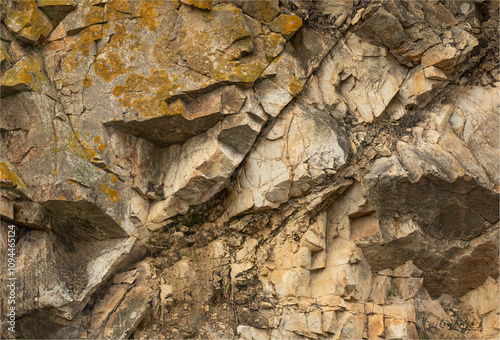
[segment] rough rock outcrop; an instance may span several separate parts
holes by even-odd
[[[0,334],[7,338],[149,338],[334,339],[497,338],[499,334],[499,132],[498,1],[329,0],[307,1],[285,0],[83,0],[16,0],[1,3],[0,67],[1,117],[0,201],[2,258],[15,246],[15,298],[9,303],[9,261],[2,261],[2,318],[15,306],[15,333],[3,322]]]

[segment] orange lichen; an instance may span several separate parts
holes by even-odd
[[[80,65],[79,64],[83,59],[80,55],[84,57],[90,53],[89,47],[96,41],[103,38],[103,30],[101,25],[94,25],[84,29],[79,33],[75,36],[75,40],[68,46],[68,56],[63,60],[62,67],[65,72],[70,72]]]
[[[13,67],[6,71],[2,79],[2,86],[13,86],[21,84],[25,85],[32,90],[37,91],[41,82],[47,81],[47,78],[42,69],[43,62],[41,57],[35,56],[30,56],[22,59],[16,63]]]
[[[83,80],[83,86],[87,88],[91,86],[92,85],[92,81],[89,76],[90,75],[86,75],[86,76]]]
[[[117,97],[122,95],[125,89],[125,88],[126,87],[120,85],[116,86],[113,90],[113,95],[117,96]]]
[[[0,45],[0,62],[3,62],[5,60],[9,62],[11,61],[11,58],[7,52],[6,46],[5,45],[3,41],[2,41]]]
[[[111,201],[115,203],[117,203],[119,200],[119,196],[118,191],[113,189],[110,187],[105,183],[103,183],[100,188],[100,191],[108,195]]]
[[[115,183],[117,182],[117,177],[115,175],[111,174],[110,175],[114,184]]]
[[[72,153],[74,150],[78,155],[79,157],[85,160],[90,161],[98,156],[98,152],[94,150],[86,143],[81,141],[80,135],[78,131],[70,132],[68,137],[67,144],[69,148],[69,152]]]
[[[271,29],[284,35],[289,35],[297,31],[301,27],[303,23],[301,18],[293,14],[282,14],[274,19],[270,25]]]
[[[158,18],[158,12],[157,7],[162,5],[161,1],[141,1],[140,4],[139,15],[138,19],[141,26],[147,28],[151,31],[156,31],[161,21]]]
[[[291,81],[289,87],[289,92],[294,96],[298,95],[302,89],[304,84],[300,79],[299,77],[295,76],[291,79]]]
[[[100,144],[99,144],[97,148],[99,149],[97,150],[104,151],[106,149],[106,145],[102,143]]]
[[[96,136],[93,138],[93,142],[96,144],[98,144],[102,141],[101,140],[100,136]]]
[[[86,154],[87,156],[86,158],[91,160],[92,159],[97,157],[98,155],[98,154],[95,150],[89,149],[85,149]]]
[[[86,6],[86,10],[84,16],[84,21],[87,26],[103,23],[105,20],[105,10],[103,7],[97,6],[93,6],[89,4],[89,5]]]
[[[155,117],[168,114],[177,114],[177,111],[174,112],[170,109],[165,100],[173,94],[181,85],[177,82],[179,78],[169,76],[167,72],[163,70],[157,70],[151,69],[151,75],[147,76],[135,74],[130,74],[125,81],[125,84],[116,86],[113,90],[114,96],[124,96],[118,100],[125,107],[131,107],[144,117]],[[151,97],[147,96],[156,89],[155,94]]]
[[[125,73],[133,69],[133,67],[126,66],[122,61],[120,57],[117,53],[113,51],[109,51],[106,58],[99,58],[95,61],[94,65],[94,69],[95,73],[103,78],[106,82],[110,82],[112,80],[117,76]]]
[[[14,184],[22,188],[22,189],[26,189],[27,187],[15,171],[11,170],[9,166],[6,162],[0,162],[0,177],[3,179],[7,179]]]
[[[169,37],[160,37],[153,46],[153,55],[157,63],[162,66],[167,67],[175,64],[176,60],[178,59],[176,41],[172,41]]]
[[[219,4],[209,12],[194,12],[202,18],[194,18],[197,29],[193,30],[189,24],[181,27],[175,40],[171,41],[165,38],[157,40],[158,46],[154,46],[153,50],[157,61],[169,60],[175,60],[177,51],[181,58],[185,60],[190,67],[198,72],[209,76],[218,81],[245,82],[255,82],[272,60],[281,52],[286,41],[281,35],[273,32],[254,38],[245,25],[245,19],[241,10],[230,4]],[[220,46],[220,48],[213,48],[213,46]]]
[[[42,36],[47,37],[53,29],[53,27],[46,15],[38,8],[36,2],[33,0],[16,1],[14,3],[6,8],[6,15],[3,20],[9,29],[18,34],[19,37],[28,41],[33,44],[37,42]]]
[[[182,0],[183,3],[202,9],[212,9],[213,5],[213,1],[211,0]]]

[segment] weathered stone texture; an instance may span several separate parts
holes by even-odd
[[[499,128],[498,1],[454,0],[329,0],[307,1],[283,0],[18,0],[1,2],[0,52],[1,132],[0,184],[1,256],[7,254],[8,225],[15,225],[15,251],[17,285],[15,334],[2,325],[1,335],[10,338],[98,338],[385,339],[446,338],[490,339],[499,337]],[[8,261],[1,262],[3,289],[8,282]],[[7,314],[7,294],[2,294],[2,316]]]

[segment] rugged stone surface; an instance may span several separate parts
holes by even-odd
[[[497,1],[325,0],[316,1],[274,0],[200,0],[162,1],[96,0],[15,0],[1,3],[0,67],[1,117],[0,200],[2,255],[8,254],[7,244],[14,244],[16,266],[15,333],[2,323],[1,335],[7,338],[71,338],[412,339],[419,338],[490,339],[499,337],[499,128],[498,5]],[[8,262],[2,261],[2,316],[10,311]]]

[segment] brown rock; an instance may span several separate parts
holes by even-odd
[[[2,196],[1,198],[0,196],[0,214],[5,218],[12,220],[14,217],[14,207],[12,201],[6,197]]]
[[[39,204],[34,202],[24,201],[16,202],[15,207],[15,212],[14,219],[17,224],[25,226],[31,228],[47,231],[51,229],[50,217],[46,209],[45,209]]]
[[[147,311],[152,298],[152,291],[150,287],[140,285],[133,288],[127,293],[118,306],[109,317],[102,335],[103,336],[111,338],[127,338],[136,328],[141,321]]]
[[[62,0],[57,1],[51,0],[36,0],[37,5],[47,16],[51,22],[53,27],[56,27],[60,21],[64,19],[64,17],[76,7],[77,3],[73,0]]]
[[[263,1],[245,1],[242,7],[243,11],[250,16],[262,21],[269,22],[279,14],[280,12],[279,2],[276,0],[265,0]]]
[[[405,33],[403,27],[397,18],[389,12],[382,7],[373,14],[371,16],[364,24],[377,35],[384,44],[391,49],[397,48],[406,38]]]

